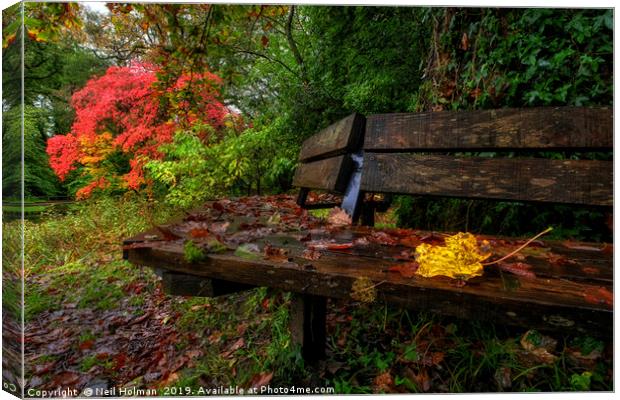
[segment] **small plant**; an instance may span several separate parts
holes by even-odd
[[[197,262],[202,261],[206,258],[206,254],[204,250],[199,247],[192,241],[188,239],[184,246],[184,255],[185,259],[189,262]]]
[[[591,382],[592,373],[588,371],[584,372],[580,374],[573,373],[570,379],[571,388],[578,391],[589,391]]]

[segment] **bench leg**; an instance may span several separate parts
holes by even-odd
[[[293,343],[301,345],[303,358],[309,364],[314,364],[325,357],[326,331],[326,297],[303,294],[292,293],[290,317],[289,317],[291,333]]]

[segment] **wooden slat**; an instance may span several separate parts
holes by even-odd
[[[608,149],[613,148],[613,113],[611,108],[552,107],[537,108],[483,110],[471,111],[454,111],[373,115],[368,117],[364,147],[366,151],[447,150],[487,150],[491,151],[503,149],[589,149],[593,148]]]
[[[526,326],[537,329],[588,332],[597,335],[611,335],[613,307],[610,303],[592,303],[588,296],[603,290],[611,294],[611,286],[570,281],[565,279],[528,279],[512,275],[488,273],[482,277],[472,279],[463,287],[456,286],[451,279],[406,278],[388,269],[397,263],[385,259],[350,255],[323,254],[320,259],[311,262],[293,255],[293,262],[288,264],[263,260],[249,260],[229,254],[213,254],[200,263],[188,263],[184,258],[182,245],[164,242],[161,247],[149,249],[137,248],[128,250],[128,259],[132,263],[213,278],[239,282],[252,285],[272,287],[299,293],[338,298],[350,298],[353,283],[360,277],[366,277],[376,284],[377,299],[412,308],[451,315],[463,318],[487,319],[499,323]]]
[[[361,191],[378,192],[513,200],[550,202],[609,206],[613,206],[613,163],[608,161],[576,160],[464,158],[440,155],[428,155],[397,153],[367,153],[363,169]]]
[[[215,279],[210,279],[198,276],[168,271],[163,271],[162,276],[162,281],[165,293],[170,295],[183,296],[208,297],[216,297],[229,294],[252,289],[253,286]]]
[[[316,159],[329,157],[333,156],[358,151],[361,147],[364,133],[365,123],[365,118],[361,115],[357,114],[353,114],[331,125],[304,141],[300,153],[299,160],[305,162]]]
[[[297,187],[317,189],[321,189],[339,192],[344,192],[353,169],[354,164],[348,154],[312,162],[298,165],[293,181],[293,185]]]

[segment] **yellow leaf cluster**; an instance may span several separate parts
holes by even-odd
[[[352,285],[351,296],[352,299],[366,303],[371,303],[375,301],[377,294],[376,287],[370,279],[366,277],[359,277],[354,281]]]
[[[440,275],[463,280],[482,275],[484,266],[480,263],[491,256],[491,252],[486,250],[489,244],[486,240],[482,242],[482,250],[478,245],[476,238],[471,233],[461,233],[445,238],[445,246],[435,246],[427,244],[421,244],[416,249],[416,259],[419,264],[417,274],[426,277],[431,277]]]

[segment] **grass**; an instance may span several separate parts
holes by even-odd
[[[25,213],[35,213],[42,212],[46,210],[47,206],[24,206],[23,209]],[[23,211],[21,206],[7,206],[3,205],[2,207],[2,211],[5,212],[11,212],[15,213]]]
[[[342,300],[329,302],[327,357],[321,373],[303,364],[299,348],[292,343],[288,326],[290,299],[289,294],[262,288],[213,299],[201,298],[166,297],[171,303],[171,319],[162,321],[162,325],[171,325],[180,333],[174,347],[181,352],[198,344],[202,353],[176,373],[174,384],[195,388],[209,386],[247,386],[255,377],[273,371],[271,386],[332,386],[338,394],[398,391],[411,393],[428,391],[451,392],[613,390],[610,361],[600,357],[588,367],[576,362],[571,357],[571,349],[580,349],[583,355],[605,352],[606,344],[591,337],[558,336],[557,360],[550,364],[536,362],[524,352],[518,340],[528,330],[508,328],[486,323],[444,318],[426,313],[409,311],[379,303],[363,304]],[[121,259],[121,240],[169,218],[178,211],[136,197],[120,199],[102,199],[74,206],[69,213],[37,222],[26,221],[24,228],[26,243],[26,320],[31,321],[63,305],[74,304],[76,312],[82,310],[132,312],[137,315],[158,290],[159,283],[151,272],[136,267]],[[19,222],[15,221],[3,225],[5,273],[18,271]],[[88,355],[76,360],[75,368],[85,373],[97,365],[115,377],[112,360]],[[75,338],[76,345],[96,339],[98,335],[85,327]],[[18,288],[5,285],[4,303],[18,301]],[[147,284],[140,293],[129,293],[126,288],[133,283]],[[392,381],[387,387],[381,386],[381,376],[389,376]],[[382,224],[390,225],[393,217],[388,214],[381,217]],[[36,363],[51,359],[44,354]],[[530,334],[527,340],[536,341],[536,334]]]

